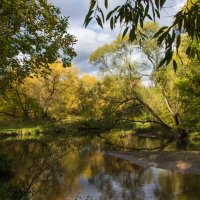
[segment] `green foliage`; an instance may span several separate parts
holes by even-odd
[[[44,130],[46,134],[53,133],[58,135],[63,134],[76,133],[80,130],[103,130],[115,127],[122,128],[126,127],[135,129],[139,122],[142,128],[152,124],[161,126],[169,131],[176,130],[174,133],[186,128],[189,131],[198,131],[200,127],[199,118],[199,79],[200,75],[198,71],[199,62],[197,58],[190,59],[186,54],[185,51],[189,43],[199,48],[197,41],[189,39],[187,35],[182,35],[181,40],[182,42],[179,50],[179,54],[175,53],[172,56],[174,61],[169,63],[167,67],[158,68],[159,64],[164,57],[164,46],[158,47],[154,35],[160,28],[157,23],[150,22],[143,24],[143,29],[140,27],[141,34],[145,34],[146,38],[141,44],[139,38],[133,42],[129,42],[129,36],[125,36],[122,41],[122,36],[118,36],[114,41],[99,48],[90,55],[90,62],[100,67],[101,79],[79,72],[75,67],[67,68],[63,68],[62,63],[58,61],[50,65],[51,71],[45,78],[41,76],[23,79],[23,82],[14,82],[8,86],[0,96],[0,109],[1,119],[4,123],[9,118],[17,119],[17,121],[56,124]],[[134,56],[136,52],[142,59],[135,59]],[[149,83],[145,85],[144,82],[146,76]],[[181,66],[180,56],[184,66]]]
[[[184,108],[183,114],[184,124],[187,128],[193,131],[197,130],[198,132],[200,129],[200,118],[199,120],[200,112],[200,92],[199,88],[200,80],[200,74],[198,68],[200,63],[196,60],[193,60],[189,65],[185,71],[184,69],[184,78],[182,79],[178,79],[176,84],[179,88],[181,95],[183,96],[182,101]]]
[[[125,2],[118,5],[113,9],[111,11],[108,7],[108,1],[104,0],[104,7],[109,11],[106,17],[106,21],[110,21],[110,28],[114,29],[117,24],[120,23],[121,27],[124,27],[123,34],[122,34],[124,38],[128,34],[131,41],[138,39],[141,44],[146,37],[146,34],[142,33],[140,28],[144,29],[143,28],[145,23],[144,22],[148,20],[153,21],[160,17],[160,13],[164,6],[166,0],[127,0]],[[182,33],[187,33],[192,40],[196,39],[198,42],[200,38],[199,31],[200,33],[200,4],[198,0],[188,0],[180,11],[175,14],[174,21],[171,26],[167,27],[168,26],[162,27],[154,35],[159,46],[165,45],[165,54],[164,58],[160,61],[159,67],[164,65],[164,64],[168,65],[172,59],[174,49],[178,52],[178,50],[181,44],[181,37]],[[99,5],[98,0],[94,0],[90,2],[90,7],[87,14],[85,18],[85,26],[88,26],[89,22],[95,17],[97,22],[103,29],[104,18],[104,14],[103,9]],[[193,57],[197,56],[199,60],[199,49],[188,45],[186,52],[189,56]],[[176,61],[174,61],[174,65],[175,71],[177,67]],[[175,46],[176,48],[172,48]]]
[[[48,72],[49,64],[55,62],[57,58],[62,57],[64,65],[69,65],[72,59],[75,55],[73,48],[73,44],[76,42],[75,38],[67,32],[68,24],[68,18],[64,17],[60,15],[60,10],[51,4],[46,0],[31,0],[33,1],[21,0],[12,1],[4,0],[0,4],[0,24],[1,28],[0,33],[0,63],[1,67],[0,74],[0,86],[3,87],[10,81],[19,80],[34,73],[44,75]]]
[[[163,48],[161,48],[156,45],[156,41],[153,37],[155,33],[159,28],[158,24],[152,23],[148,23],[143,25],[143,33],[147,36],[143,43],[139,44],[140,40],[137,40],[133,43],[129,43],[127,35],[123,40],[119,40],[119,37],[111,43],[99,48],[91,54],[90,61],[95,64],[99,65],[103,76],[101,84],[99,84],[99,95],[106,103],[102,110],[102,114],[103,118],[111,119],[118,123],[120,122],[127,123],[150,123],[160,125],[168,129],[181,130],[185,128],[189,131],[199,130],[199,101],[198,94],[199,78],[198,67],[199,63],[198,59],[189,59],[184,50],[191,41],[185,34],[181,39],[182,43],[179,54],[173,54],[173,62],[169,62],[169,67],[165,68],[158,68],[160,62],[163,58]],[[133,56],[136,51],[140,53],[143,58],[142,62],[137,60],[135,61],[132,60]],[[149,76],[150,85],[144,87],[142,80],[143,75]],[[178,56],[180,56],[184,66],[182,66]],[[195,47],[195,40],[191,42]],[[151,73],[146,72],[150,69]]]

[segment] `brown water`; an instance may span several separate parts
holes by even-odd
[[[93,140],[88,141],[74,140],[70,140],[66,138],[61,139],[45,140],[5,141],[0,143],[1,152],[3,151],[13,159],[13,167],[14,175],[9,178],[2,178],[0,184],[0,199],[5,200],[10,199],[59,200],[69,199],[86,200],[96,199],[103,200],[142,200],[146,199],[172,200],[200,200],[200,176],[195,174],[186,174],[153,168],[146,168],[131,164],[126,161],[108,156],[106,156],[96,149],[90,149],[91,143],[95,143],[99,147],[101,144]]]

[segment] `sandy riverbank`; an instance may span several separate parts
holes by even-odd
[[[154,167],[158,168],[165,169],[187,173],[191,173],[200,174],[200,152],[194,151],[190,151],[185,152],[181,151],[177,152],[161,151],[160,152],[154,151],[150,151],[132,152],[128,152],[108,151],[110,152],[105,152],[105,154],[111,156],[123,159],[128,161],[131,163],[139,165],[146,167]]]

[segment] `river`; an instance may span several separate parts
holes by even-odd
[[[63,137],[53,137],[55,138],[5,140],[0,142],[1,152],[4,152],[12,161],[12,168],[13,174],[9,177],[1,177],[0,182],[0,200],[12,199],[16,200],[20,199],[47,200],[136,200],[199,200],[200,194],[200,175],[192,174],[187,174],[155,168],[147,168],[131,164],[126,161],[103,154],[104,148],[100,141],[92,137],[91,139],[79,138],[74,139]],[[146,145],[152,147],[160,144],[157,140],[153,146],[153,140],[150,140],[152,144],[148,143],[146,139],[140,139],[140,145]]]

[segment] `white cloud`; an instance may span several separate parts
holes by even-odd
[[[61,9],[61,11],[62,15],[69,16],[69,21],[70,25],[69,32],[74,35],[77,39],[78,40],[76,44],[74,45],[77,56],[73,61],[73,64],[79,68],[82,72],[93,74],[91,73],[96,73],[98,69],[90,64],[89,65],[88,59],[90,55],[94,50],[100,46],[104,45],[103,44],[111,42],[116,36],[119,30],[111,31],[108,24],[105,25],[104,29],[101,29],[97,24],[95,20],[91,23],[89,25],[87,29],[83,26],[84,20],[85,17],[89,8],[89,4],[90,0],[49,0],[49,2],[53,3],[53,4]],[[121,1],[123,0],[116,0],[115,5]],[[113,4],[113,2],[111,6],[115,6]]]
[[[119,27],[113,31],[110,30],[109,23],[105,23],[104,29],[101,29],[97,24],[95,20],[90,23],[87,29],[83,28],[84,19],[86,15],[89,8],[89,4],[90,0],[48,0],[53,4],[61,9],[62,15],[69,16],[69,21],[70,25],[69,32],[74,35],[75,35],[78,40],[76,46],[75,44],[75,49],[77,53],[77,57],[75,58],[73,62],[78,68],[85,73],[91,73],[89,74],[95,73],[98,69],[88,63],[89,56],[96,48],[112,41],[120,32]],[[173,19],[173,15],[180,9],[185,2],[185,0],[167,0],[167,1],[165,6],[170,8],[166,8],[162,13],[162,16],[160,22],[163,25],[169,25]],[[123,2],[125,0],[109,0],[109,8],[113,8]],[[104,1],[99,1],[102,2]]]
[[[89,73],[90,69],[91,71],[91,73],[97,70],[98,69],[93,67],[88,63],[88,59],[91,53],[97,48],[102,45],[106,43],[108,43],[114,39],[112,36],[112,35],[105,33],[101,31],[95,31],[91,29],[86,29],[82,27],[74,26],[76,27],[71,27],[69,31],[74,35],[76,36],[77,40],[78,40],[76,45],[75,46],[75,51],[77,52],[77,56],[74,60],[74,64],[78,66],[81,70],[81,71]]]

